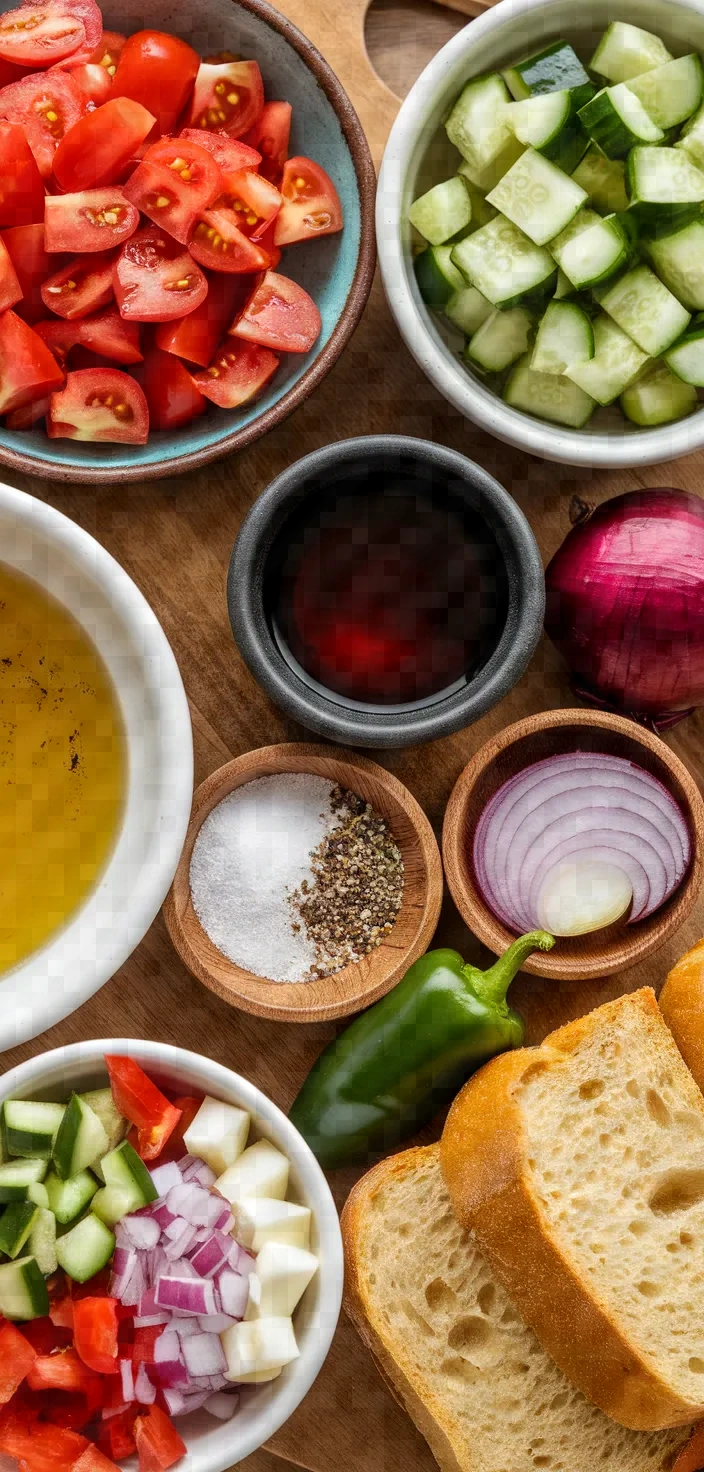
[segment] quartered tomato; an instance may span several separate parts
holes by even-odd
[[[228,177],[228,194],[222,202],[238,216],[240,229],[254,240],[258,240],[278,214],[282,202],[281,195],[274,185],[251,170],[242,170],[237,174]]]
[[[253,399],[269,381],[279,365],[279,358],[266,348],[232,339],[219,349],[208,368],[193,375],[193,381],[204,395],[218,406],[227,409],[237,408]]]
[[[63,367],[69,352],[78,345],[85,347],[95,354],[119,364],[134,364],[142,361],[139,323],[125,322],[114,305],[85,318],[69,321],[53,319],[37,322],[35,329]]]
[[[283,202],[277,221],[275,236],[276,244],[282,246],[314,237],[336,233],[343,228],[342,207],[333,182],[320,166],[307,158],[300,156],[288,160],[284,167],[281,188]]]
[[[115,259],[109,256],[86,255],[77,257],[49,278],[40,288],[42,300],[46,308],[66,320],[84,317],[111,302],[114,296],[113,279]]]
[[[150,426],[152,430],[174,430],[182,427],[206,411],[207,401],[195,384],[188,371],[180,359],[155,347],[146,352],[143,365],[136,375],[144,390],[149,408]]]
[[[45,244],[47,252],[61,252],[78,253],[101,251],[120,245],[134,233],[139,224],[139,211],[129,202],[120,188],[112,186],[102,189],[47,197],[45,207]]]
[[[271,101],[265,103],[258,121],[246,136],[245,142],[262,154],[262,160],[259,171],[262,176],[278,186],[281,181],[284,165],[288,157],[292,112],[291,105],[284,101]]]
[[[121,53],[127,39],[123,34],[110,31],[104,31],[101,39],[88,59],[88,64],[99,65],[106,70],[110,78],[115,76]]]
[[[173,320],[200,306],[207,296],[207,281],[199,266],[186,249],[162,230],[153,225],[137,232],[122,248],[115,271],[115,294],[123,318],[144,322]]]
[[[117,97],[128,97],[142,104],[155,114],[157,125],[157,135],[168,133],[172,130],[190,97],[201,63],[198,55],[188,44],[176,37],[160,31],[144,30],[130,36],[123,47],[114,80],[113,95]]]
[[[222,179],[219,167],[211,153],[189,139],[161,139],[149,148],[140,164],[124,186],[125,196],[133,205],[166,230],[174,239],[186,245],[198,217],[222,192]]]
[[[63,190],[70,192],[101,187],[114,182],[154,126],[154,115],[141,105],[126,98],[113,98],[102,106],[80,118],[62,140],[55,154],[53,165],[55,177]]]
[[[139,1415],[134,1427],[134,1432],[139,1458],[139,1472],[164,1472],[187,1454],[187,1448],[180,1435],[165,1413],[157,1405],[153,1405],[145,1412]]]
[[[270,257],[257,242],[250,240],[240,228],[240,217],[231,209],[218,204],[199,218],[189,245],[190,255],[202,265],[213,271],[235,274],[249,274],[269,269]]]
[[[269,270],[247,303],[242,314],[231,329],[231,335],[281,351],[305,354],[314,345],[321,331],[321,316],[315,303],[302,286],[282,275]]]
[[[16,123],[0,122],[0,228],[41,222],[44,216],[44,188],[37,164],[25,136],[24,130]]]
[[[49,4],[43,3],[36,5],[23,5],[19,9],[6,12],[0,16],[0,57],[29,67],[46,68],[75,53],[87,42],[83,21],[59,0]]]
[[[0,414],[6,414],[26,404],[45,396],[63,382],[63,373],[49,350],[35,331],[12,311],[7,311],[0,316]]]
[[[133,378],[117,369],[107,367],[69,372],[63,392],[51,394],[47,434],[51,438],[67,438],[88,442],[142,444],[147,442],[149,430],[148,406],[142,388]]]
[[[264,104],[263,84],[258,64],[252,61],[242,61],[216,65],[204,63],[199,68],[185,126],[225,133],[236,138],[242,136],[256,123]]]
[[[107,71],[103,66],[93,63],[85,63],[82,65],[71,68],[69,73],[78,86],[86,102],[90,102],[97,106],[104,104],[112,94],[112,81]]]
[[[208,295],[201,306],[178,321],[161,323],[156,329],[155,342],[157,347],[188,362],[207,367],[230,324],[251,293],[252,283],[245,277],[213,273],[208,276]]]
[[[4,243],[0,245],[0,313],[20,302],[22,298],[22,289],[10,255]]]
[[[275,217],[258,238],[256,243],[261,250],[265,251],[269,258],[269,264],[268,269],[276,270],[282,256],[282,251],[275,243],[276,218]]]
[[[221,172],[226,190],[229,176],[238,173],[243,169],[257,170],[261,162],[261,154],[243,142],[225,135],[194,128],[184,128],[180,134],[181,138],[198,144],[212,154]]]
[[[55,269],[56,261],[52,262],[44,247],[44,224],[33,224],[5,229],[0,236],[11,258],[23,295],[16,308],[17,314],[30,324],[40,320],[45,316],[46,308],[41,296],[41,286]]]
[[[22,125],[42,177],[46,180],[51,174],[57,148],[65,136],[81,118],[84,106],[83,94],[69,73],[53,68],[44,74],[29,76],[0,90],[0,117]]]

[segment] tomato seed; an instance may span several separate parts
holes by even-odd
[[[310,228],[316,230],[323,230],[328,228],[331,223],[332,218],[329,212],[319,212],[319,213],[305,216],[303,223]]]

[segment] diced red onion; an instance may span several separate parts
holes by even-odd
[[[177,1334],[180,1341],[184,1340],[202,1332],[200,1326],[198,1318],[190,1316],[189,1317],[175,1318],[172,1323],[172,1327]]]
[[[165,1198],[172,1189],[182,1183],[183,1179],[180,1169],[174,1161],[158,1167],[150,1172],[153,1184],[160,1198]]]
[[[198,1157],[187,1154],[177,1162],[179,1170],[184,1178],[191,1167],[195,1166],[200,1163]]]
[[[242,1275],[246,1277],[252,1272],[256,1271],[256,1258],[245,1249],[240,1246],[238,1250],[239,1255],[237,1271]]]
[[[106,1421],[122,1414],[129,1409],[129,1405],[134,1402],[129,1403],[122,1403],[118,1405],[106,1407],[104,1406],[101,1411],[101,1420]]]
[[[216,1392],[205,1401],[205,1409],[214,1417],[224,1422],[229,1421],[233,1416],[238,1408],[239,1398],[238,1394],[230,1394],[222,1392]]]
[[[218,1286],[218,1292],[223,1313],[235,1319],[241,1320],[246,1310],[249,1294],[249,1287],[248,1278],[241,1276],[233,1271],[225,1271],[219,1275],[217,1282]]]
[[[209,1389],[203,1389],[190,1394],[184,1394],[185,1409],[183,1414],[190,1414],[202,1408],[209,1397],[211,1393]]]
[[[144,1328],[155,1327],[159,1325],[165,1326],[170,1322],[168,1314],[165,1312],[142,1316],[141,1313],[135,1316],[133,1322],[135,1328]]]
[[[150,1405],[154,1403],[156,1399],[156,1388],[152,1383],[149,1377],[145,1363],[140,1363],[135,1382],[135,1398],[141,1405]]]
[[[195,1229],[186,1223],[182,1223],[179,1234],[175,1239],[168,1241],[164,1249],[166,1258],[173,1263],[185,1256],[194,1243]],[[174,1229],[177,1224],[173,1223]]]
[[[228,1259],[229,1243],[223,1235],[216,1232],[209,1236],[207,1241],[199,1247],[197,1252],[192,1255],[191,1261],[199,1276],[210,1277],[220,1270]]]
[[[142,1251],[152,1250],[158,1246],[161,1234],[161,1228],[158,1222],[152,1217],[132,1215],[125,1216],[120,1224],[131,1245]]]
[[[185,1218],[193,1225],[204,1225],[204,1223],[197,1223],[193,1221],[192,1213],[194,1205],[201,1191],[200,1187],[191,1183],[182,1182],[170,1191],[166,1199],[167,1208],[176,1216]]]
[[[151,1378],[158,1384],[159,1388],[180,1389],[187,1392],[191,1385],[191,1378],[185,1365],[179,1358],[154,1364],[151,1368]]]
[[[221,1313],[210,1316],[201,1316],[198,1321],[203,1333],[219,1335],[223,1333],[233,1325],[236,1321],[234,1317]]]
[[[189,1182],[193,1181],[198,1184],[204,1187],[209,1187],[213,1186],[217,1178],[216,1172],[208,1165],[204,1161],[198,1160],[194,1160],[192,1164],[187,1167],[183,1174],[183,1180]]]
[[[135,1249],[129,1249],[118,1245],[113,1256],[113,1270],[111,1284],[111,1294],[123,1302],[123,1293],[129,1282],[134,1270],[137,1260],[137,1253]]]
[[[155,1340],[154,1351],[154,1363],[160,1363],[172,1359],[178,1359],[180,1355],[180,1342],[174,1329],[167,1329]]]
[[[169,1414],[173,1419],[187,1414],[187,1403],[182,1391],[166,1387],[163,1390],[163,1395]]]
[[[183,1346],[183,1354],[186,1366],[191,1376],[213,1376],[222,1372],[228,1367],[223,1347],[216,1333],[203,1333],[185,1340]]]
[[[120,1366],[121,1382],[123,1399],[125,1403],[132,1403],[135,1399],[135,1390],[133,1370],[131,1360],[125,1359],[119,1361]]]
[[[158,1223],[161,1229],[165,1230],[168,1226],[175,1218],[174,1212],[173,1214],[164,1202],[151,1208],[151,1213],[153,1217]]]
[[[156,1299],[158,1306],[198,1316],[215,1313],[215,1303],[214,1286],[211,1280],[190,1278],[185,1276],[173,1277],[162,1275],[157,1288]]]

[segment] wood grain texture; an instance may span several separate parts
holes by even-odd
[[[306,733],[281,716],[256,685],[233,646],[224,588],[232,545],[245,514],[263,488],[294,459],[336,438],[379,432],[414,434],[450,446],[477,461],[509,489],[533,526],[546,561],[570,530],[568,507],[575,491],[595,502],[654,483],[702,493],[702,459],[695,457],[643,472],[625,471],[598,475],[549,464],[507,449],[459,417],[424,378],[400,340],[377,282],[360,328],[323,385],[288,422],[242,453],[191,476],[96,490],[7,474],[6,481],[47,501],[82,525],[116,556],[151,602],[174,648],[191,702],[198,784],[226,760],[275,741],[306,739]],[[2,1070],[53,1046],[106,1035],[148,1037],[195,1050],[247,1076],[287,1110],[316,1056],[341,1026],[328,1022],[293,1028],[235,1011],[194,979],[176,955],[160,916],[136,952],[105,988],[62,1024],[2,1057]],[[436,1465],[424,1442],[389,1394],[351,1324],[342,1320],[325,1367],[305,1401],[267,1450],[313,1472],[432,1472]],[[429,747],[380,754],[379,761],[410,788],[439,832],[450,793],[461,770],[484,741],[524,715],[574,704],[561,660],[544,640],[515,690],[480,723]],[[658,990],[669,968],[704,932],[704,902],[700,899],[682,930],[654,958],[613,978],[559,984],[523,973],[512,986],[511,1001],[526,1017],[529,1042],[540,1042],[547,1032],[620,993],[649,983]],[[373,68],[362,50],[363,20],[342,0],[282,0],[282,8],[317,40],[351,94],[375,143],[377,158],[398,104],[390,88],[382,109]],[[366,30],[376,54],[397,55],[398,94],[405,94],[437,43],[443,44],[455,23],[439,8],[398,0],[378,10]],[[666,738],[701,785],[704,780],[704,713],[696,714]],[[458,947],[474,965],[491,959],[446,897],[436,943]],[[347,1169],[330,1177],[340,1207],[357,1174]],[[280,1472],[278,1460],[271,1465],[241,1464],[249,1472]],[[418,1139],[425,1144],[439,1135],[439,1121]]]

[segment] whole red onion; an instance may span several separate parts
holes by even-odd
[[[605,502],[595,511],[575,497],[570,511],[574,526],[547,568],[546,630],[570,666],[575,692],[591,702],[629,716],[659,731],[675,724],[704,701],[704,503],[693,494],[669,487],[627,493]]]

